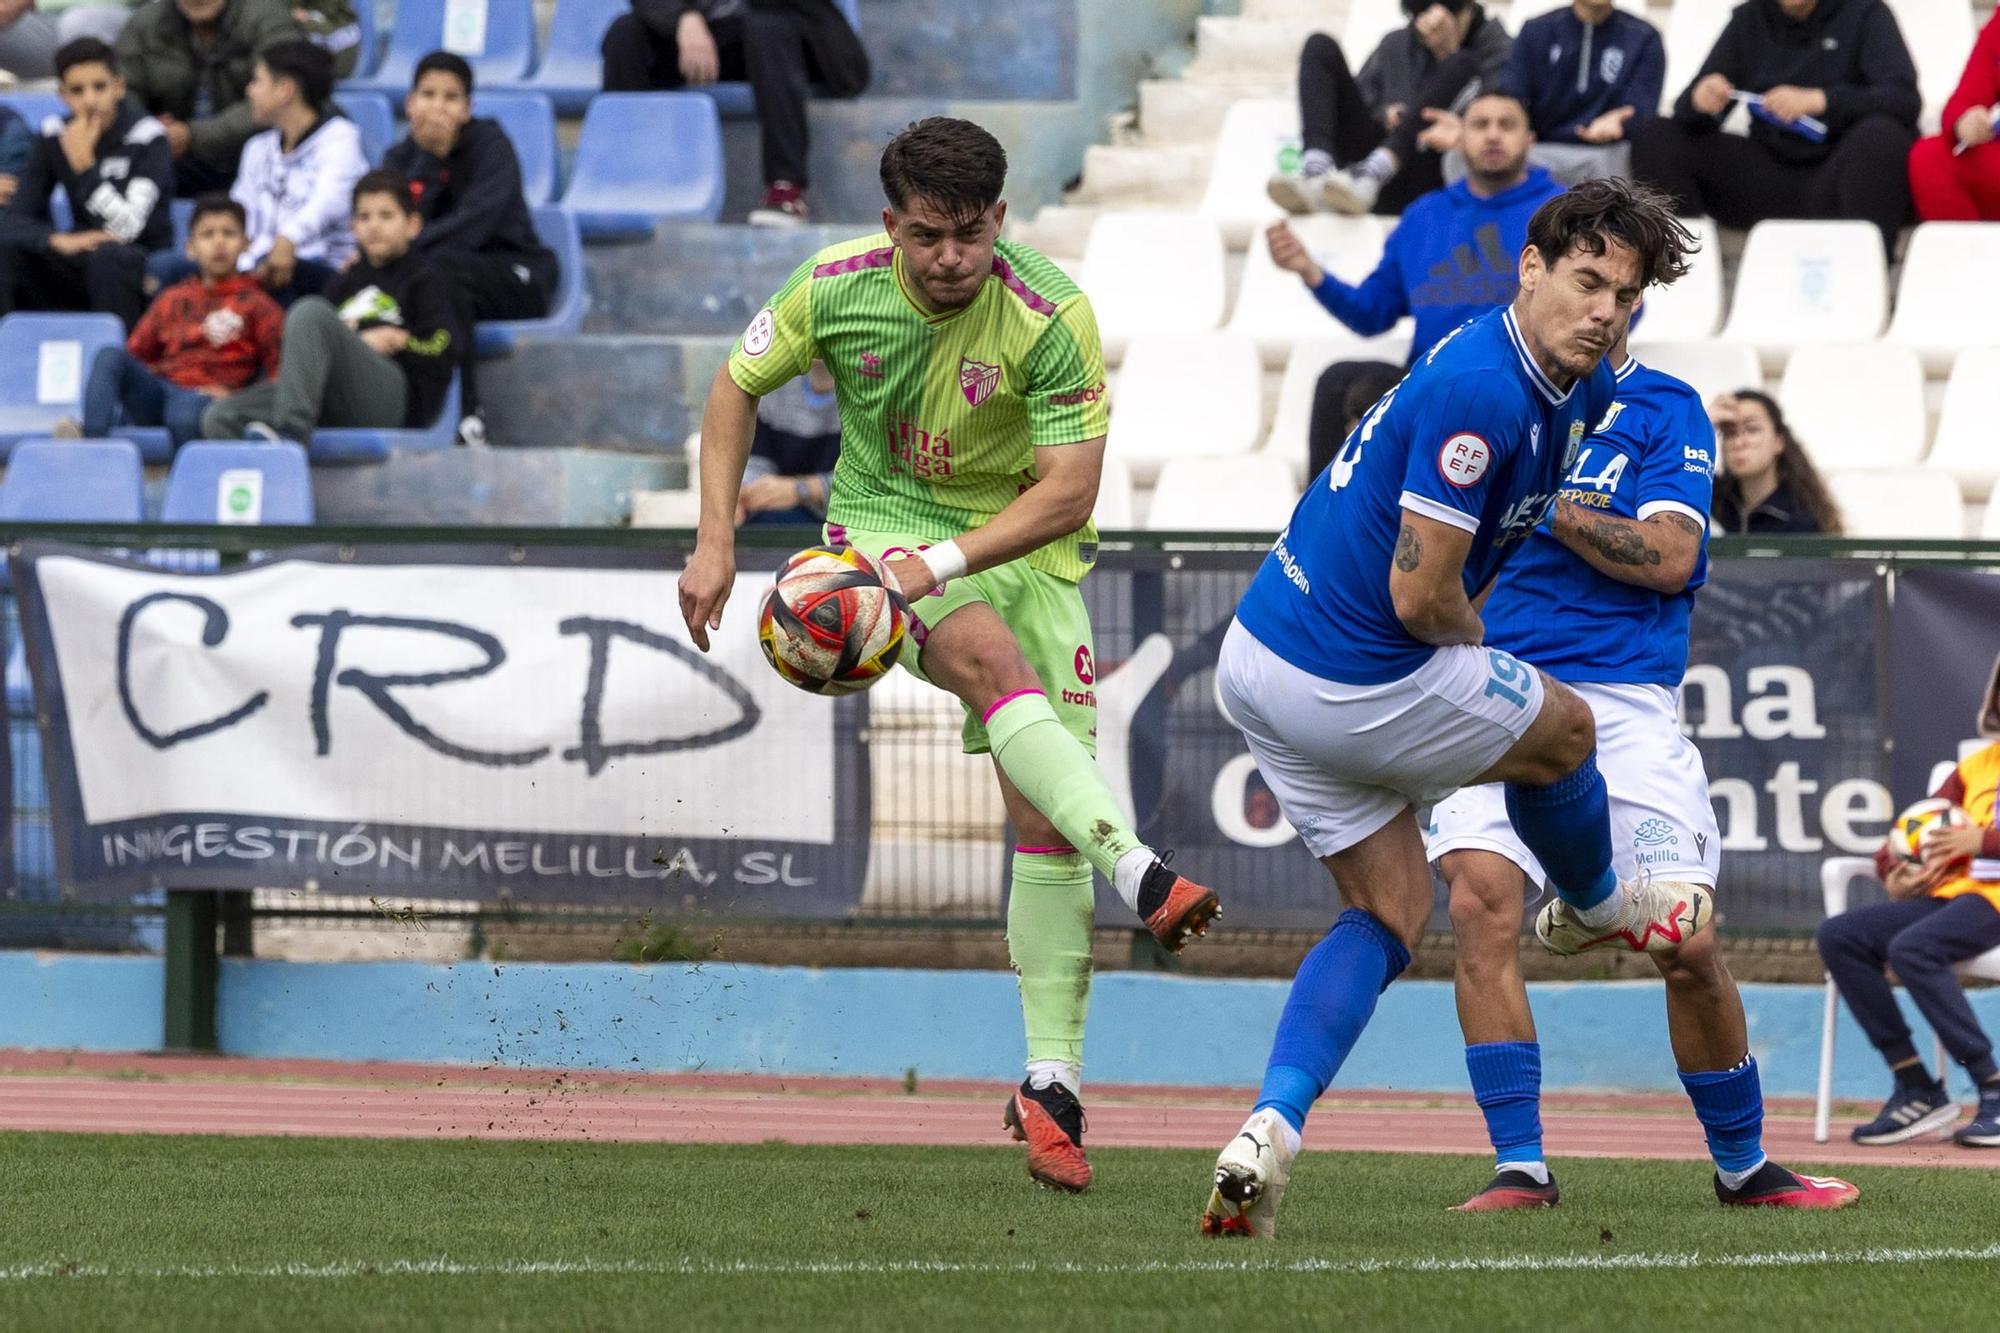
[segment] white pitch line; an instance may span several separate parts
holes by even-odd
[[[1229,1259],[1092,1264],[1030,1261],[1010,1263],[934,1260],[868,1261],[705,1260],[655,1261],[540,1260],[468,1262],[443,1258],[379,1262],[349,1261],[325,1264],[233,1265],[129,1268],[57,1262],[0,1267],[0,1282],[58,1279],[337,1279],[409,1276],[652,1276],[675,1277],[746,1276],[1042,1275],[1131,1276],[1194,1272],[1303,1274],[1341,1276],[1407,1273],[1601,1272],[1706,1269],[1765,1269],[1852,1265],[1889,1266],[1937,1262],[2000,1262],[2000,1243],[1982,1247],[1878,1248],[1850,1251],[1820,1249],[1739,1254],[1688,1252],[1355,1259]]]

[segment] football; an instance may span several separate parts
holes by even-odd
[[[841,695],[866,689],[894,667],[903,648],[911,611],[901,596],[886,585],[879,562],[849,546],[822,546],[804,550],[787,559],[762,603],[758,631],[763,651],[776,672],[789,683],[814,694]]]
[[[1972,822],[1966,811],[1951,802],[1937,798],[1928,798],[1914,803],[1897,816],[1891,830],[1890,845],[1895,854],[1909,864],[1921,864],[1924,842],[1933,829],[1947,827],[1967,827]]]

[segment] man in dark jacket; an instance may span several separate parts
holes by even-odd
[[[1664,48],[1659,31],[1644,19],[1616,8],[1611,0],[1575,0],[1567,7],[1528,19],[1516,36],[1501,85],[1525,103],[1536,139],[1529,158],[1568,186],[1597,177],[1630,175],[1630,135],[1657,115],[1665,70]]]
[[[1890,248],[1912,208],[1903,164],[1914,140],[1921,103],[1914,66],[1894,17],[1882,0],[1750,0],[1735,10],[1693,83],[1680,96],[1671,116],[1641,127],[1634,139],[1633,173],[1672,194],[1683,215],[1709,215],[1725,226],[1746,228],[1768,218],[1851,219],[1875,223]],[[1717,133],[1722,121],[1740,100],[1752,114],[1748,137]]]
[[[244,95],[257,57],[273,43],[305,36],[284,0],[150,0],[134,13],[118,37],[117,52],[133,97],[164,124],[175,165],[176,192],[183,196],[230,189],[244,142],[258,129]]]
[[[1442,114],[1461,111],[1481,89],[1494,87],[1507,60],[1511,43],[1502,25],[1473,0],[1401,0],[1410,24],[1386,36],[1355,75],[1339,42],[1325,33],[1313,33],[1301,51],[1298,85],[1304,151],[1298,173],[1274,175],[1266,187],[1271,198],[1288,212],[1399,213],[1410,201],[1443,185],[1441,153],[1452,144],[1439,142],[1432,127]]]
[[[117,315],[130,329],[144,310],[142,283],[148,251],[172,243],[172,224],[166,202],[173,172],[161,124],[125,102],[126,86],[111,48],[95,38],[79,38],[60,49],[56,58],[61,94],[70,115],[45,123],[10,204],[0,218],[0,315],[16,309],[93,310]],[[56,188],[65,190],[74,220],[71,231],[54,229],[49,203]]]

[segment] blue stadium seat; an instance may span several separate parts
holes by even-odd
[[[173,199],[169,204],[173,233],[172,245],[175,252],[180,253],[185,250],[189,236],[195,204],[193,199]]]
[[[380,37],[376,25],[375,6],[371,3],[363,3],[355,6],[360,33],[359,54],[351,78],[366,79],[373,76],[379,64],[381,53]]]
[[[335,101],[342,112],[355,123],[359,131],[365,157],[371,167],[379,166],[385,151],[397,141],[396,104],[384,93],[344,87],[336,94]]]
[[[316,430],[308,453],[313,462],[324,464],[356,464],[380,462],[396,451],[422,451],[448,449],[456,442],[458,424],[463,413],[458,377],[455,373],[437,421],[428,427],[416,429],[327,428]]]
[[[485,27],[483,44],[477,52],[459,49],[474,71],[476,85],[515,86],[526,82],[535,62],[535,28],[532,0],[485,0]],[[434,50],[451,49],[445,35],[446,0],[398,0],[386,54],[372,76],[349,79],[342,87],[367,87],[400,98],[408,89],[416,62]]]
[[[114,315],[93,313],[15,312],[0,319],[0,456],[24,437],[46,435],[64,418],[81,417],[81,394],[97,352],[107,346],[123,346],[126,331]],[[76,356],[74,386],[64,382],[69,356]]]
[[[669,219],[716,221],[723,204],[724,174],[720,128],[714,101],[696,92],[602,94],[592,101],[584,118],[563,207],[575,216],[585,239],[650,232],[658,220]]]
[[[123,439],[75,440],[29,439],[20,441],[7,458],[4,475],[0,475],[0,520],[136,523],[144,520],[143,468],[137,448]]]
[[[175,455],[165,488],[160,521],[167,523],[215,524],[221,516],[219,488],[224,472],[249,469],[263,474],[262,524],[310,524],[314,517],[310,472],[305,449],[294,442],[269,443],[199,440],[189,442]]]
[[[533,208],[534,226],[545,244],[556,254],[560,268],[559,282],[548,316],[535,320],[481,322],[476,329],[476,350],[481,357],[511,353],[517,339],[530,336],[565,337],[579,333],[589,305],[585,278],[582,239],[575,219],[558,206],[550,204]]]
[[[67,114],[67,110],[58,93],[48,90],[23,90],[17,89],[0,96],[0,102],[11,107],[22,116],[32,130],[39,134],[44,121],[50,116],[61,118]]]
[[[580,115],[602,87],[601,46],[605,32],[616,18],[631,11],[630,0],[558,0],[549,32],[549,45],[528,87],[547,96],[561,115]]]
[[[520,162],[524,196],[531,207],[547,204],[556,198],[558,153],[554,114],[550,101],[537,91],[479,91],[474,100],[473,114],[496,120],[506,133]]]

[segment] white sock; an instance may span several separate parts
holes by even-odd
[[[1307,177],[1322,175],[1333,169],[1333,160],[1330,154],[1324,150],[1312,149],[1304,151],[1300,163],[1300,176]]]
[[[1718,1168],[1717,1173],[1725,1186],[1731,1189],[1738,1189],[1761,1169],[1767,1159],[1761,1153],[1756,1163],[1748,1169],[1737,1171],[1729,1171]]]
[[[1622,881],[1615,890],[1598,903],[1588,908],[1569,907],[1572,913],[1583,926],[1594,929],[1609,926],[1615,923],[1623,912],[1629,893]]]
[[[1538,1185],[1548,1185],[1550,1177],[1545,1162],[1537,1161],[1503,1161],[1496,1164],[1496,1174],[1509,1171],[1521,1173],[1530,1176]]]
[[[1045,1089],[1053,1083],[1060,1082],[1074,1094],[1080,1093],[1080,1066],[1066,1061],[1043,1059],[1027,1061],[1026,1069],[1030,1087],[1037,1090]]]
[[[1149,848],[1140,845],[1128,851],[1119,858],[1114,867],[1113,884],[1116,892],[1130,910],[1137,914],[1141,884],[1146,873],[1158,860],[1157,855]]]

